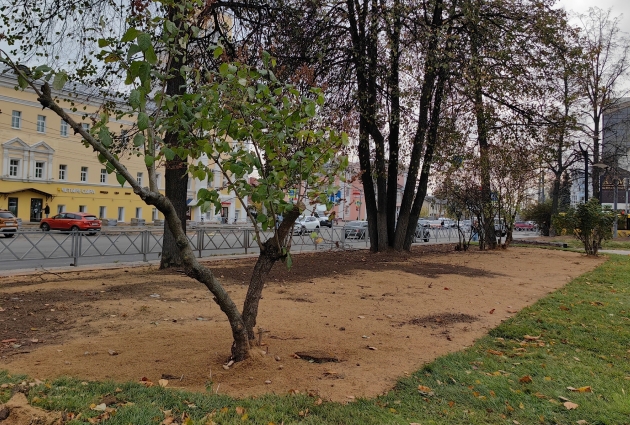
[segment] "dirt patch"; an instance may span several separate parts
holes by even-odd
[[[506,318],[604,261],[575,253],[524,248],[492,252],[453,252],[451,247],[438,247],[434,253],[428,245],[409,254],[371,254],[366,251],[323,252],[295,255],[291,271],[279,264],[272,271],[261,300],[259,317],[262,345],[253,349],[251,359],[223,369],[231,344],[229,324],[206,288],[175,270],[162,273],[154,267],[35,275],[0,278],[0,367],[41,379],[69,375],[88,380],[139,380],[144,377],[155,382],[167,375],[170,386],[240,396],[307,391],[331,400],[346,401],[350,397],[371,397],[389,390],[400,376],[410,373],[438,356],[467,347]],[[210,265],[235,301],[241,306],[255,259],[211,261]],[[306,360],[295,353],[324,353],[323,357],[340,361],[319,363],[314,356]]]
[[[471,323],[476,321],[479,319],[477,317],[466,314],[460,314],[447,313],[443,314],[438,314],[430,315],[412,319],[408,323],[412,325],[424,325],[422,326],[431,325],[446,326],[451,325],[457,323]]]

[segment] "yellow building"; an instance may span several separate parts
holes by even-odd
[[[9,209],[24,222],[39,222],[44,215],[44,209],[48,204],[51,217],[59,212],[89,212],[101,218],[116,219],[120,222],[129,222],[134,218],[141,218],[149,222],[162,217],[155,208],[147,205],[135,195],[128,185],[121,187],[114,174],[108,174],[94,152],[82,145],[80,135],[74,135],[71,128],[50,110],[42,108],[32,90],[15,91],[16,80],[11,73],[0,74],[0,209]],[[142,185],[148,185],[147,174],[142,157],[129,156],[121,159],[131,173],[136,176]],[[86,97],[83,105],[75,104],[79,112],[73,112],[67,107],[67,112],[89,127],[90,119],[83,120],[83,114],[95,112],[100,105]],[[121,130],[132,125],[132,121],[119,121],[113,120],[109,129],[120,134]],[[163,177],[158,173],[158,187],[163,188]]]

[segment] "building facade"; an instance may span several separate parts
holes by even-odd
[[[163,218],[156,209],[145,204],[132,190],[128,184],[122,186],[117,182],[115,174],[109,174],[94,152],[83,145],[81,136],[73,134],[71,127],[50,110],[42,108],[32,90],[15,90],[16,80],[12,74],[6,73],[0,75],[0,208],[10,210],[24,222],[38,223],[45,216],[44,212],[47,204],[52,217],[59,212],[89,212],[100,218],[114,219],[120,222],[129,222],[134,218],[143,219],[147,222]],[[83,114],[96,113],[100,105],[86,97],[80,106],[75,99],[76,112],[72,111],[70,104],[61,103],[69,114],[88,128],[92,121]],[[147,174],[143,158],[132,155],[121,156],[123,163],[142,185],[148,185]],[[119,133],[132,126],[134,122],[112,119],[110,129]],[[158,187],[163,188],[163,172],[158,177]],[[61,98],[65,93],[58,93]]]

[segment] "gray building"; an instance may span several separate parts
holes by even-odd
[[[626,210],[625,199],[625,194],[622,180],[630,175],[629,171],[630,169],[630,97],[625,97],[619,99],[616,105],[603,115],[602,130],[602,162],[609,167],[602,173],[600,178],[601,196],[600,200],[602,204],[612,206],[614,195],[614,181],[619,180],[617,191],[618,193],[618,209],[622,210]]]

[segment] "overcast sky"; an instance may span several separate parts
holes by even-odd
[[[602,9],[612,9],[612,15],[617,16],[623,14],[620,27],[625,33],[630,33],[630,0],[558,0],[558,6],[563,8],[568,11],[572,11],[578,13],[586,13],[590,7],[598,7]]]

